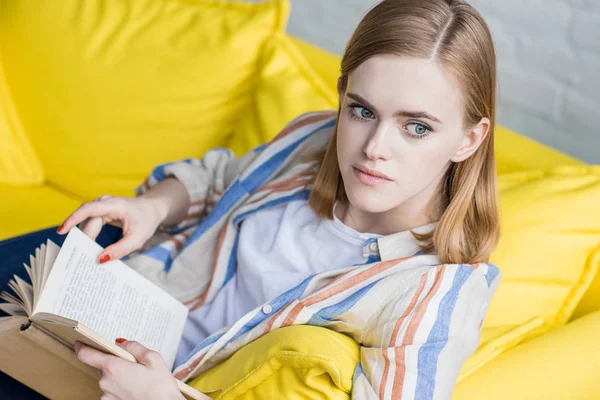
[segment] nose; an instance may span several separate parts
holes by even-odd
[[[389,143],[386,143],[389,135],[387,124],[379,123],[374,126],[374,128],[366,142],[363,151],[366,156],[371,160],[378,160],[376,159],[388,160],[390,157],[390,148]]]

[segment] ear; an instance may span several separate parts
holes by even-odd
[[[484,117],[469,131],[464,136],[460,147],[451,159],[454,162],[462,162],[472,155],[479,147],[489,132],[490,122],[488,118]]]

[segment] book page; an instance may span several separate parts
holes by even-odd
[[[45,247],[44,256],[44,260],[43,264],[40,264],[38,270],[38,281],[39,289],[34,289],[34,311],[39,299],[40,295],[42,292],[52,268],[60,250],[59,246],[49,239],[48,238]]]
[[[118,337],[138,341],[148,348],[157,351],[162,355],[171,370],[188,312],[187,307],[157,286],[119,260],[113,260],[103,264],[96,262],[103,248],[76,227],[69,232],[57,256],[33,313],[48,312],[78,321],[112,342]]]

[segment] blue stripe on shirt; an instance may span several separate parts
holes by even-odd
[[[359,361],[356,366],[354,372],[352,380],[354,384],[355,381],[356,383],[356,381],[360,375],[364,374],[361,364],[361,362]]]
[[[171,252],[167,249],[163,247],[159,246],[154,246],[143,253],[143,254],[152,258],[160,261],[164,263],[168,262],[171,258]]]
[[[306,323],[310,325],[322,326],[330,322],[334,318],[352,308],[356,303],[359,300],[376,284],[382,279],[379,279],[364,287],[357,291],[340,302],[330,306],[323,308],[313,315],[314,316]]]
[[[272,312],[266,315],[262,310],[262,306],[256,313],[252,319],[239,329],[236,333],[224,346],[261,323],[272,316],[272,314],[278,311],[292,301],[302,296],[309,284],[316,275],[311,275],[303,280],[300,284],[276,297],[276,298],[268,303],[272,308]]]
[[[236,179],[224,193],[221,198],[215,205],[211,213],[206,216],[183,246],[179,253],[183,251],[192,244],[226,214],[230,211],[231,207],[238,202],[245,195],[253,192],[264,184],[264,183],[302,142],[316,132],[335,124],[335,119],[316,128],[301,138],[269,158],[266,162],[256,168],[247,178],[242,181]],[[155,168],[153,175],[157,180],[164,179],[164,168],[171,163],[166,163]],[[169,272],[173,260],[170,256],[165,259],[160,260],[165,263],[164,271]],[[231,276],[229,270],[227,276]],[[222,148],[218,150],[229,150]],[[231,262],[228,268],[231,269]]]
[[[179,253],[183,252],[188,247],[194,243],[198,238],[212,227],[216,223],[247,193],[237,179],[228,187],[228,188],[222,196],[220,200],[215,205],[211,213],[208,214],[199,224],[188,240],[184,244]],[[173,260],[170,256],[165,262],[164,271],[169,272]]]
[[[214,334],[206,338],[195,347],[193,349],[183,361],[176,366],[174,366],[173,370],[183,364],[189,361],[194,354],[195,354],[202,349],[214,343],[226,333],[226,331],[216,334]]]
[[[497,277],[500,273],[500,271],[498,267],[493,264],[489,263],[488,264],[488,271],[486,274],[486,279],[488,284],[488,288],[490,287],[492,283]]]
[[[304,189],[293,194],[273,200],[258,207],[257,208],[238,215],[233,220],[234,225],[236,225],[246,217],[258,211],[281,204],[297,200],[307,200],[310,195],[310,190]],[[228,264],[228,268],[223,285],[227,283],[235,273],[237,266],[237,250],[239,235],[239,230],[236,231],[236,235]]]
[[[415,399],[433,399],[437,369],[438,359],[441,352],[448,342],[450,325],[457,299],[462,287],[474,270],[471,266],[462,269],[459,265],[453,280],[452,286],[440,301],[436,320],[427,339],[427,342],[421,346],[418,352],[417,369],[418,369],[417,380],[415,391]]]
[[[230,211],[231,207],[239,201],[245,194],[252,193],[264,184],[264,183],[302,142],[316,132],[335,124],[335,120],[318,127],[290,145],[269,158],[266,162],[256,168],[247,178],[242,181],[236,180],[223,194],[221,198],[215,205],[211,213],[204,219],[186,242],[180,251],[182,252],[225,215]],[[158,177],[164,178],[164,167],[166,164],[155,168]],[[172,262],[172,258],[168,257],[164,262],[165,264],[164,271],[169,272]],[[229,271],[226,275],[231,276]],[[231,262],[228,268],[231,268]]]
[[[248,175],[248,177],[242,181],[242,184],[250,194],[252,193],[257,189],[262,186],[265,182],[281,165],[285,161],[289,159],[291,153],[311,135],[323,129],[335,125],[335,121],[330,121],[316,128],[312,131],[270,157],[262,164]]]

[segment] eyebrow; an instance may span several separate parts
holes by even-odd
[[[440,120],[434,116],[424,111],[414,111],[398,110],[392,115],[396,116],[400,116],[414,118],[425,118],[438,123],[443,124]],[[355,93],[349,92],[347,96],[363,104],[369,108],[375,111],[375,107],[370,104],[366,99],[359,95]]]

